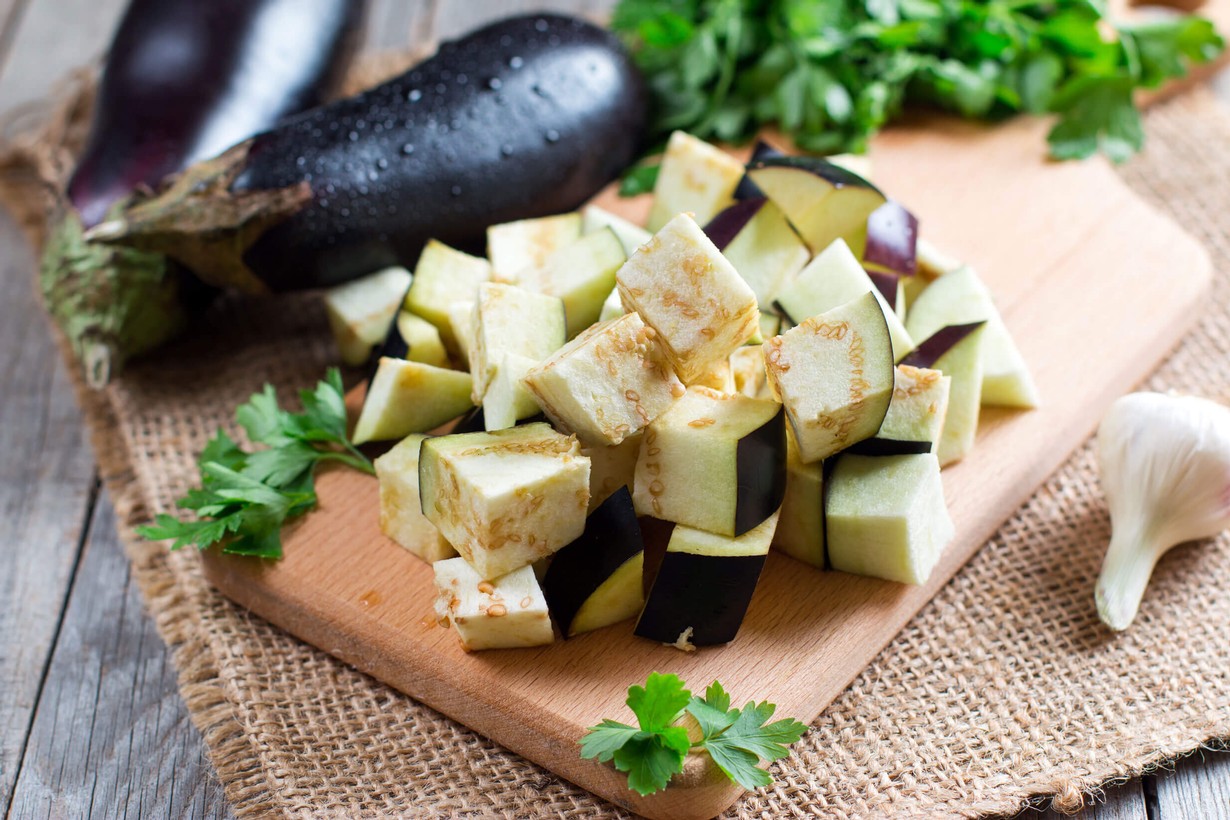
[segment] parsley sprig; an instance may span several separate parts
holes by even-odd
[[[1210,60],[1222,50],[1223,41],[1206,18],[1187,16],[1130,23],[1111,19],[1104,0],[621,0],[613,15],[611,27],[625,39],[646,76],[656,106],[652,126],[657,139],[678,128],[702,138],[739,143],[752,137],[761,126],[774,122],[803,149],[823,153],[865,150],[869,139],[910,102],[932,105],[975,119],[997,119],[1018,112],[1058,114],[1058,120],[1049,137],[1051,155],[1061,159],[1085,157],[1099,151],[1119,162],[1142,148],[1143,132],[1132,92],[1184,75],[1190,65]],[[631,188],[653,177],[644,171]]]
[[[759,760],[772,761],[788,756],[788,745],[797,741],[808,728],[792,718],[768,723],[776,708],[775,704],[749,702],[741,709],[731,708],[731,698],[718,681],[711,682],[703,698],[692,695],[678,675],[651,673],[644,686],[631,685],[626,702],[638,720],[639,728],[608,719],[590,728],[581,741],[581,757],[602,762],[612,761],[619,771],[628,773],[628,787],[645,796],[666,787],[672,777],[682,771],[685,758],[690,749],[703,749],[731,780],[750,790],[773,782],[769,773],[758,766]],[[685,713],[692,716],[700,730],[700,739],[692,742],[687,729],[676,722]]]
[[[136,532],[150,540],[172,540],[171,550],[195,544],[200,550],[221,542],[224,552],[266,558],[282,557],[281,527],[286,521],[315,507],[314,468],[321,462],[336,461],[373,475],[372,463],[348,440],[342,382],[338,369],[332,368],[314,390],[299,391],[303,412],[290,413],[279,406],[274,388],[268,384],[235,411],[236,420],[252,442],[265,448],[245,451],[220,428],[198,458],[201,485],[176,502],[178,508],[196,513],[195,520],[183,520],[168,514],[159,514],[151,525],[139,527]]]

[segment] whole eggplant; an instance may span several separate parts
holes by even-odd
[[[354,52],[366,13],[367,0],[131,0],[113,39],[98,87],[87,144],[68,183],[43,256],[40,282],[48,309],[84,365],[89,384],[103,385],[128,357],[152,348],[174,334],[186,322],[187,307],[210,296],[212,291],[160,254],[87,242],[82,233],[136,191],[274,125],[279,119],[322,102],[334,89]]]
[[[404,74],[366,92],[310,111],[255,137],[247,146],[192,170],[162,196],[139,205],[93,234],[97,239],[166,251],[214,284],[278,291],[329,286],[393,264],[412,266],[426,240],[433,238],[464,248],[480,248],[488,225],[576,209],[636,158],[645,122],[646,100],[641,77],[613,35],[584,21],[561,16],[535,15],[507,19],[441,46],[437,54]]]
[[[66,189],[87,228],[102,220],[111,205],[130,194],[137,185],[151,185],[194,162],[211,157],[274,124],[283,117],[320,104],[335,85],[357,41],[367,2],[362,0],[132,0],[116,32],[98,88],[90,136]]]

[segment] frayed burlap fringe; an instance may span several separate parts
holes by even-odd
[[[1112,636],[1099,625],[1092,607],[1092,585],[1110,529],[1088,445],[1070,459],[816,721],[791,758],[774,765],[775,785],[742,798],[728,817],[974,816],[1048,804],[1069,812],[1097,798],[1103,785],[1131,778],[1230,734],[1230,538],[1170,552],[1159,567],[1137,623],[1124,635]],[[314,382],[333,357],[320,304],[309,297],[276,300],[228,299],[207,314],[186,340],[134,369],[102,395],[78,389],[140,586],[162,636],[173,647],[183,695],[238,816],[623,816],[619,810],[252,616],[215,593],[203,582],[196,557],[133,539],[130,528],[165,508],[195,480],[194,457],[217,426],[230,424],[233,407],[268,380],[285,392]],[[1207,93],[1196,92],[1160,106],[1147,115],[1149,150],[1123,170],[1130,185],[1197,235],[1213,252],[1219,278],[1207,316],[1148,385],[1230,399],[1230,161],[1208,147],[1230,144],[1230,118]]]

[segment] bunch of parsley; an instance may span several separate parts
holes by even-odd
[[[236,410],[236,420],[251,441],[265,447],[246,452],[220,428],[198,458],[201,485],[177,501],[178,508],[195,512],[195,520],[182,520],[168,514],[159,514],[152,525],[137,528],[138,533],[149,540],[172,540],[172,550],[191,544],[202,549],[221,542],[224,552],[264,558],[279,558],[282,554],[281,527],[287,519],[300,515],[315,507],[314,471],[317,464],[333,460],[367,473],[375,473],[371,463],[347,438],[345,409],[341,376],[335,368],[311,391],[299,391],[303,412],[292,413],[280,408],[273,386],[267,385]]]
[[[644,686],[630,686],[626,703],[638,719],[639,728],[608,719],[591,728],[581,741],[581,757],[602,762],[612,761],[619,771],[628,773],[628,786],[643,796],[665,788],[674,774],[681,772],[686,755],[692,748],[703,749],[731,780],[750,790],[773,782],[769,773],[757,765],[760,759],[772,761],[788,756],[788,745],[798,740],[808,727],[792,718],[766,723],[776,710],[775,704],[749,702],[741,709],[731,708],[731,699],[717,680],[710,684],[703,698],[691,695],[677,675],[651,673]],[[675,723],[685,712],[694,719],[701,737],[693,743],[686,728]]]
[[[970,118],[997,119],[1019,112],[1059,115],[1049,137],[1051,156],[1062,159],[1086,157],[1100,150],[1118,162],[1142,148],[1143,130],[1132,92],[1138,88],[1152,88],[1219,54],[1224,44],[1208,20],[1190,15],[1130,24],[1111,19],[1104,0],[621,0],[610,23],[631,48],[648,82],[654,100],[653,131],[658,140],[678,128],[702,138],[738,143],[751,138],[762,125],[776,124],[803,149],[820,153],[865,150],[869,139],[908,104],[932,105]]]

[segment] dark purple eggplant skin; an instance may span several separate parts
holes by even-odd
[[[741,179],[733,195],[736,201],[764,197],[763,191],[745,174]],[[762,160],[786,156],[786,154],[763,140],[759,140],[755,146],[748,162],[749,166]]]
[[[967,336],[986,323],[983,321],[972,323],[946,326],[937,331],[919,344],[915,349],[902,360],[901,364],[921,368],[933,368],[936,362],[953,347]]]
[[[642,535],[629,488],[625,486],[620,488],[589,515],[582,535],[555,553],[542,581],[542,590],[551,614],[567,638],[574,619],[584,604],[605,581],[628,561],[643,551]]]
[[[738,200],[715,216],[702,230],[719,250],[724,250],[754,217],[768,201],[764,196]]]
[[[254,139],[232,192],[285,188],[307,181],[314,197],[308,206],[263,234],[243,256],[247,267],[273,291],[283,291],[333,285],[396,263],[412,268],[425,241],[434,238],[460,248],[480,249],[488,225],[573,210],[591,197],[637,157],[645,125],[646,98],[642,80],[622,45],[607,31],[575,18],[542,14],[506,19],[442,46],[437,54],[404,74],[362,94],[305,113]]]
[[[692,627],[691,643],[698,647],[725,644],[735,638],[743,621],[766,559],[766,555],[753,555],[720,557],[668,551],[664,557],[634,631],[637,636],[665,643],[674,643],[687,628]]]
[[[89,140],[68,186],[68,196],[87,228],[100,222],[112,205],[142,185],[153,186],[167,176],[273,126],[284,117],[320,104],[336,83],[359,39],[368,0],[132,0],[117,28],[99,86]]]

